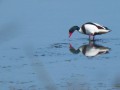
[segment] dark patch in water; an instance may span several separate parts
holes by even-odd
[[[3,81],[0,81],[0,83],[3,83]]]
[[[7,56],[2,56],[4,58]]]
[[[66,46],[64,45],[68,45],[68,43],[56,43],[52,45],[51,44],[51,48],[61,48]]]
[[[43,56],[45,56],[45,54],[40,55]]]
[[[20,58],[26,58],[24,56],[20,56]]]
[[[11,49],[15,50],[19,49],[14,47]]]
[[[4,66],[1,68],[11,68],[11,66]]]
[[[37,51],[35,51],[34,55],[35,57],[42,56],[60,56],[63,55],[61,56],[66,55],[65,50],[64,50],[65,48],[67,52],[68,48],[67,50],[68,46],[68,43],[55,43],[49,46],[49,47],[37,49]]]
[[[33,56],[38,57],[40,55],[35,55]]]
[[[13,81],[9,81],[9,83],[15,83]]]
[[[58,48],[62,48],[62,45],[56,44],[55,43],[53,47]]]
[[[29,65],[27,64],[23,64],[23,66]]]
[[[71,62],[71,60],[69,58],[68,60],[64,60],[67,62]]]

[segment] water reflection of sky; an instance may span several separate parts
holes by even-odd
[[[102,1],[92,0],[94,1],[82,0],[77,0],[73,1],[69,0],[64,1],[52,0],[51,1],[45,0],[41,1],[37,0],[0,0],[0,12],[1,10],[0,19],[0,63],[0,90],[19,90],[17,89],[27,90],[74,90],[72,89],[78,90],[82,89],[83,90],[105,90],[109,89],[114,90],[119,90],[120,85],[119,74],[120,76],[119,66],[120,60],[119,62],[120,55],[119,46],[120,48],[119,23],[120,15],[119,10],[120,6],[118,1],[108,0]],[[72,38],[68,39],[68,30],[71,26],[76,25],[80,26],[82,24],[89,21],[97,22],[106,26],[112,30],[110,33],[96,37],[96,39],[100,39],[96,43],[101,46],[111,48],[110,52],[93,58],[87,58],[82,54],[72,54],[69,50],[69,42],[76,48],[80,47],[79,46],[88,44],[87,36],[85,36],[76,32],[73,34]]]

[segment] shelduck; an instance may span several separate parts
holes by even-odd
[[[111,50],[109,47],[105,47],[94,43],[95,42],[89,42],[89,44],[86,44],[81,46],[77,49],[76,49],[70,44],[69,48],[70,52],[73,52],[71,53],[76,54],[81,53],[87,57],[94,57],[100,55],[109,53],[110,49]]]
[[[101,25],[97,23],[89,22],[86,23],[81,26],[82,27],[74,26],[69,29],[69,37],[71,37],[72,33],[77,30],[79,32],[86,35],[89,35],[89,40],[94,40],[95,35],[99,35],[107,33],[111,31],[110,29],[105,26]]]

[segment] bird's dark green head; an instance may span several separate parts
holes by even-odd
[[[76,29],[77,31],[81,28],[77,26],[74,26],[70,28],[69,31],[69,36],[70,38],[72,34]]]

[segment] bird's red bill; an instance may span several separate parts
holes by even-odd
[[[69,34],[69,39],[71,37],[72,33],[70,31]]]

